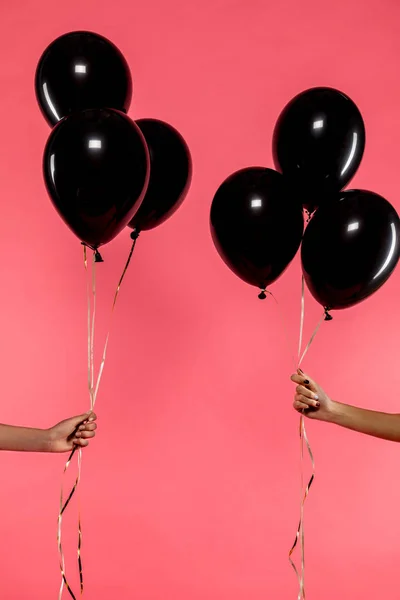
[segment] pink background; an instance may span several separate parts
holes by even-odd
[[[112,39],[126,54],[136,84],[131,116],[162,118],[177,127],[188,140],[194,159],[192,192],[176,216],[159,229],[141,237],[118,307],[102,389],[98,400],[99,438],[85,454],[82,490],[84,517],[84,558],[88,600],[122,599],[159,600],[282,600],[297,597],[297,583],[286,558],[298,520],[298,421],[292,409],[291,358],[273,301],[258,302],[255,292],[228,272],[212,246],[207,218],[213,193],[224,178],[238,168],[253,165],[272,166],[270,143],[274,122],[281,108],[295,93],[314,85],[331,85],[349,94],[359,105],[368,128],[365,160],[352,185],[380,192],[400,210],[398,177],[400,5],[396,0],[288,1],[271,3],[261,0],[147,0],[143,2],[78,0],[66,2],[3,2],[0,12],[0,160],[1,221],[0,226],[1,295],[0,299],[1,421],[45,427],[69,415],[87,410],[85,284],[80,245],[59,219],[46,196],[41,175],[42,150],[49,131],[36,105],[32,84],[36,62],[45,46],[57,36],[72,29],[91,29]],[[317,479],[307,506],[308,595],[311,600],[398,598],[399,517],[399,450],[396,446],[313,422],[308,427],[317,462]],[[64,456],[0,454],[0,594],[5,600],[56,599],[59,580],[55,535],[60,477]],[[336,399],[390,411],[398,411],[400,311],[398,305],[400,274],[398,270],[382,291],[359,307],[335,315],[334,321],[325,325],[304,365]],[[112,293],[130,244],[127,233],[106,248],[99,278],[101,335],[105,330]],[[298,258],[273,289],[287,318],[292,351],[296,349],[299,313],[300,270]],[[66,520],[68,566],[75,570],[75,511]],[[310,333],[321,310],[308,298],[306,331]]]

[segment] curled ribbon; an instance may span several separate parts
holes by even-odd
[[[299,587],[298,600],[305,600],[305,546],[304,523],[304,509],[306,500],[315,477],[315,462],[313,454],[306,431],[304,411],[300,416],[299,430],[300,444],[300,464],[301,484],[300,507],[300,518],[294,542],[289,552],[289,561],[295,572],[299,583]],[[296,366],[296,370],[300,367],[325,318],[325,310],[303,352],[301,352],[303,338],[305,311],[305,283],[304,276],[302,276],[302,287],[301,304],[300,327],[298,353],[298,358]],[[304,445],[305,445],[311,462],[312,470],[312,474],[305,487],[304,485]],[[294,551],[300,541],[300,559],[301,567],[299,572],[292,558]]]
[[[83,571],[81,554],[82,544],[81,511],[80,507],[79,488],[82,470],[82,448],[74,447],[64,467],[60,498],[60,507],[58,516],[57,539],[61,577],[61,583],[59,593],[59,600],[62,599],[64,588],[68,591],[72,599],[77,600],[66,575],[65,560],[62,544],[62,526],[63,516],[73,496],[77,492],[78,502],[78,539],[77,552],[80,589],[80,593],[82,597],[84,590]],[[91,412],[94,409],[105,364],[111,329],[112,320],[120,289],[130,263],[137,240],[138,233],[134,238],[126,263],[120,278],[115,292],[111,310],[110,321],[96,383],[94,373],[94,347],[96,304],[96,263],[99,262],[97,252],[93,249],[92,275],[90,284],[86,245],[84,245],[84,265],[87,275],[88,319],[88,386]],[[78,456],[77,474],[73,486],[64,502],[64,477],[76,452]]]
[[[289,560],[291,565],[294,570],[298,580],[299,586],[298,600],[305,600],[305,547],[304,524],[304,508],[306,500],[315,477],[315,462],[313,454],[308,438],[305,423],[305,417],[303,412],[300,416],[299,430],[300,444],[300,466],[301,484],[300,507],[300,515],[299,522],[294,542],[289,552]],[[301,310],[300,315],[300,327],[297,360],[292,356],[293,363],[296,370],[300,367],[314,340],[323,322],[326,318],[326,312],[325,310],[302,353],[305,313],[305,283],[304,276],[302,276]],[[312,470],[312,475],[304,487],[304,445],[305,445],[311,462]],[[279,307],[279,303],[271,292],[265,290],[276,302],[288,345],[290,349],[290,342],[285,321]],[[292,557],[298,544],[300,544],[300,574]]]

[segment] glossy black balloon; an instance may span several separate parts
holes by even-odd
[[[80,240],[92,247],[96,248],[112,240],[129,222],[140,205],[148,185],[149,173],[149,155],[142,133],[132,120],[123,113],[109,109],[96,109],[75,113],[62,121],[53,129],[45,150],[43,162],[43,169],[46,186],[54,205],[63,219]]]
[[[38,64],[35,80],[36,96],[43,115],[51,126],[55,125],[58,121],[76,111],[93,108],[113,108],[126,113],[129,108],[132,96],[132,81],[129,67],[124,57],[117,47],[104,37],[87,31],[79,31],[66,34],[53,41],[44,52]]]
[[[153,119],[142,119],[135,122],[143,134],[149,150],[150,160],[150,181],[145,197],[138,211],[129,226],[139,231],[152,229],[163,223],[177,210],[184,200],[189,189],[192,176],[192,162],[189,148],[180,133],[170,125],[162,121]]]
[[[400,256],[400,222],[397,212],[390,203],[380,196],[372,192],[360,190],[353,190],[340,193],[334,202],[317,210],[305,232],[301,251],[303,271],[307,285],[315,299],[323,306],[332,309],[344,309],[360,302],[379,289],[387,280],[395,268]]]
[[[298,95],[284,108],[276,124],[273,137],[273,153],[276,168],[289,178],[305,206],[311,210],[326,202],[349,183],[359,167],[365,149],[365,130],[362,116],[354,102],[344,94],[332,88],[312,88]]]
[[[259,167],[242,169],[229,177],[219,188],[212,203],[210,221],[213,240],[222,259],[235,274],[248,283],[264,289],[276,280],[286,268],[294,257],[300,245],[304,224],[301,204],[293,200],[286,186],[283,176],[275,171]]]

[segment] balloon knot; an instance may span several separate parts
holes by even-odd
[[[330,321],[334,318],[330,315],[329,310],[331,310],[327,307],[326,309],[325,307],[325,321]]]
[[[130,236],[133,241],[136,241],[138,238],[140,234],[140,231],[135,228],[131,233]]]
[[[266,297],[266,291],[267,290],[263,289],[258,296],[259,299],[262,300],[266,299],[267,295]]]
[[[305,210],[307,218],[306,219],[306,223],[308,224],[311,220],[315,212],[315,209],[311,210],[311,211],[307,209]]]
[[[95,261],[96,263],[100,263],[104,262],[104,261],[101,255],[98,250],[95,250]]]

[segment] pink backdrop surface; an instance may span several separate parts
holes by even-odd
[[[85,454],[82,487],[86,600],[124,599],[157,600],[284,600],[297,597],[297,583],[286,558],[298,520],[298,420],[292,409],[291,360],[274,301],[259,302],[253,289],[232,276],[213,248],[208,226],[209,207],[216,188],[229,173],[248,165],[272,166],[270,144],[273,125],[281,108],[293,95],[310,86],[325,85],[341,88],[358,103],[367,125],[367,153],[352,186],[378,191],[400,210],[398,148],[400,130],[399,35],[400,4],[394,0],[287,1],[271,3],[261,0],[149,0],[145,2],[77,0],[3,2],[0,11],[0,203],[0,293],[1,422],[47,427],[64,417],[89,409],[86,387],[86,292],[80,245],[54,212],[42,184],[41,155],[49,131],[36,106],[33,84],[36,62],[45,46],[62,32],[87,28],[109,37],[121,48],[131,65],[134,81],[133,117],[156,117],[172,123],[186,138],[193,154],[194,174],[191,192],[179,212],[167,224],[141,237],[118,307],[102,388],[98,400],[99,436]],[[400,447],[313,422],[308,427],[317,463],[317,478],[306,509],[307,585],[310,600],[398,599]],[[64,456],[0,454],[0,594],[5,600],[56,599],[59,580],[55,534],[60,479]],[[373,299],[326,322],[303,365],[335,399],[388,411],[399,411],[400,270]],[[104,335],[112,293],[130,244],[128,233],[104,249],[105,264],[99,267],[99,336]],[[287,318],[292,351],[296,352],[300,294],[300,269],[298,257],[273,289]],[[67,565],[75,569],[76,516],[73,509],[66,520]],[[321,310],[308,296],[306,332],[311,332]]]

